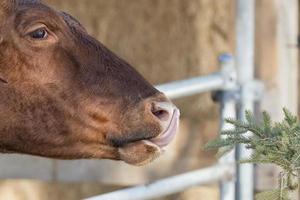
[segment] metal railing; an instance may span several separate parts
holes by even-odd
[[[254,79],[254,7],[255,9],[254,0],[237,0],[237,15],[236,30],[237,34],[236,59],[227,55],[220,56],[221,71],[210,75],[186,80],[178,81],[157,86],[157,88],[166,94],[171,99],[179,98],[205,92],[217,91],[216,99],[220,102],[221,106],[220,112],[221,130],[229,128],[227,124],[224,124],[224,119],[229,117],[244,120],[244,113],[245,109],[253,109],[253,103],[255,99],[255,93],[261,90]],[[220,200],[253,200],[253,165],[249,164],[241,166],[235,164],[237,159],[244,158],[250,155],[251,152],[245,150],[243,146],[238,147],[220,159],[217,165],[210,167],[159,180],[155,182],[121,190],[86,199],[87,200],[143,200],[156,198],[171,194],[177,193],[193,186],[219,181],[220,183]]]
[[[220,181],[221,185],[221,199],[226,200],[233,200],[236,196],[236,189],[239,188],[246,187],[241,185],[236,187],[235,184],[236,170],[235,159],[235,152],[233,151],[220,159],[218,165],[206,168],[159,180],[152,183],[142,185],[117,191],[86,199],[87,200],[146,200],[177,193],[193,186],[210,183],[216,181]],[[237,82],[237,74],[234,66],[233,57],[226,55],[220,57],[222,69],[220,72],[203,77],[196,78],[165,84],[156,87],[166,94],[172,99],[208,91],[218,91],[218,100],[221,104],[220,114],[221,116],[221,129],[229,129],[228,125],[224,123],[224,119],[229,117],[232,118],[236,116],[236,102],[240,97],[240,88]]]
[[[217,165],[211,167],[195,171],[189,172],[184,174],[171,177],[152,183],[126,189],[121,190],[114,192],[105,194],[98,197],[94,197],[87,199],[90,200],[146,200],[160,197],[176,193],[196,185],[206,184],[230,178],[232,178],[233,174],[232,170],[234,169],[232,165]]]

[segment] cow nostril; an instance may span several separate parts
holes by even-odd
[[[152,104],[152,110],[151,110],[153,115],[161,121],[169,121],[172,114],[172,112],[174,109],[172,104],[165,102],[156,102]]]
[[[153,115],[155,116],[162,121],[167,121],[169,118],[169,113],[165,110],[161,110],[163,109],[160,110],[152,111]]]

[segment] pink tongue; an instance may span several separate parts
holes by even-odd
[[[169,126],[165,132],[160,136],[151,140],[150,141],[162,148],[163,147],[167,146],[172,140],[175,137],[179,122],[179,119],[180,113],[178,109],[175,109]]]

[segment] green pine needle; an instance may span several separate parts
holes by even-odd
[[[257,200],[289,200],[289,193],[297,189],[298,189],[297,178],[300,167],[300,124],[298,118],[295,116],[285,108],[283,109],[284,119],[280,122],[273,123],[270,116],[267,112],[263,112],[261,121],[257,122],[254,116],[250,111],[246,111],[245,115],[246,119],[245,121],[241,121],[233,119],[226,119],[227,123],[231,124],[234,128],[228,130],[222,131],[220,136],[216,139],[206,144],[205,148],[212,150],[218,150],[217,156],[222,156],[227,153],[239,144],[243,144],[248,148],[253,150],[253,153],[251,157],[245,160],[239,161],[242,163],[255,163],[274,164],[282,168],[282,174],[280,181],[279,188],[272,190],[260,193],[256,197]],[[244,135],[248,131],[252,133],[252,135]]]

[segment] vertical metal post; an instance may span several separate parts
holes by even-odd
[[[236,47],[236,62],[238,77],[238,83],[240,86],[240,98],[238,118],[242,120],[245,118],[244,114],[245,110],[253,110],[254,105],[252,96],[251,92],[251,85],[254,78],[254,46],[255,14],[255,0],[237,0],[236,33],[237,38]],[[242,165],[238,165],[237,170],[236,198],[238,200],[253,200],[254,183],[253,176],[254,172],[254,168],[252,164],[244,164]],[[246,158],[251,155],[251,151],[247,150],[243,145],[237,147],[236,155],[238,160]]]
[[[224,90],[221,92],[220,103],[220,122],[221,130],[226,130],[232,128],[232,125],[224,123],[226,118],[236,118],[236,103],[235,92],[237,88],[237,79],[236,72],[234,64],[234,60],[232,56],[228,55],[222,55],[219,59],[221,66],[222,70],[228,77],[226,78]],[[225,180],[221,181],[220,186],[220,200],[235,200],[235,178],[234,178],[230,180]],[[235,150],[233,150],[219,159],[219,163],[222,164],[235,163]],[[236,168],[232,170],[236,173]]]

